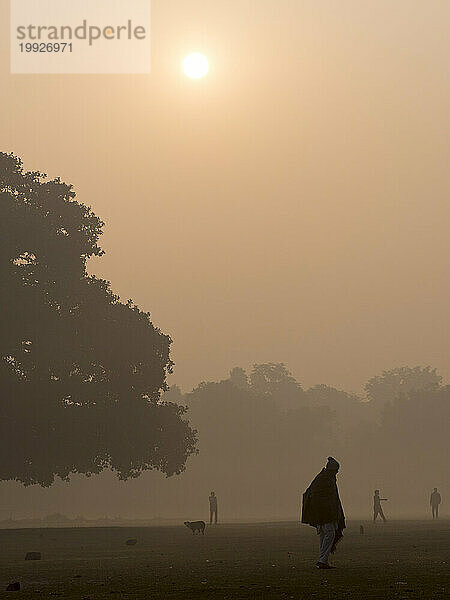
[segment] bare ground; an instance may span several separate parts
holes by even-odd
[[[181,524],[177,527],[48,529],[0,530],[0,598],[56,598],[84,600],[127,599],[139,600],[238,599],[311,599],[442,600],[449,597],[450,521],[401,521],[375,524],[363,523],[366,533],[359,535],[360,522],[350,522],[333,562],[337,568],[331,571],[320,571],[315,568],[318,539],[313,528],[295,523],[236,524],[207,527],[205,536],[195,536]],[[38,551],[42,553],[41,561],[24,561],[26,551]],[[5,592],[7,583],[20,580],[21,592]],[[127,538],[138,538],[136,546],[125,546]]]

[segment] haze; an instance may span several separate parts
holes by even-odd
[[[320,0],[152,1],[152,73],[148,76],[9,76],[8,31],[8,2],[1,0],[0,67],[1,71],[0,126],[2,150],[21,155],[28,170],[43,170],[74,185],[79,200],[90,206],[107,223],[101,243],[107,255],[90,263],[90,270],[112,282],[114,290],[151,312],[153,322],[173,338],[174,382],[187,392],[201,381],[224,379],[232,367],[272,361],[286,363],[304,387],[324,383],[359,393],[367,379],[383,370],[403,365],[433,365],[448,382],[450,345],[448,319],[450,238],[448,234],[450,173],[448,166],[450,85],[448,60],[450,4],[442,0],[378,0],[373,2]],[[79,481],[78,507],[68,487],[61,484],[50,490],[7,488],[4,506],[13,504],[24,514],[53,512],[115,513],[177,515],[182,511],[181,487],[173,480],[163,484],[177,490],[178,500],[166,510],[169,487],[149,493],[148,482],[164,480],[151,474],[127,485],[112,482],[107,474],[97,479],[106,482],[93,505],[91,493],[102,486],[92,480]],[[198,50],[208,58],[211,71],[201,80],[188,80],[180,69],[183,57]],[[233,516],[247,515],[235,506]]]

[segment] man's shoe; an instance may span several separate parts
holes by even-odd
[[[327,563],[317,562],[316,565],[318,569],[333,569],[337,567],[332,566]]]

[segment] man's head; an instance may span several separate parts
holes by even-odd
[[[434,490],[434,492],[437,492],[437,487],[435,487]]]
[[[215,492],[213,491],[211,491],[211,496],[215,496]]]
[[[379,490],[375,490],[374,494],[375,492],[375,495],[379,495]]]
[[[328,459],[326,466],[326,469],[335,473],[337,473],[339,469],[340,466],[338,462],[334,458],[330,456]]]

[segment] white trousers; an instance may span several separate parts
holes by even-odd
[[[319,562],[326,564],[328,564],[328,560],[335,537],[335,533],[337,529],[337,522],[330,522],[332,523],[327,523],[317,526],[317,532],[320,537]]]

